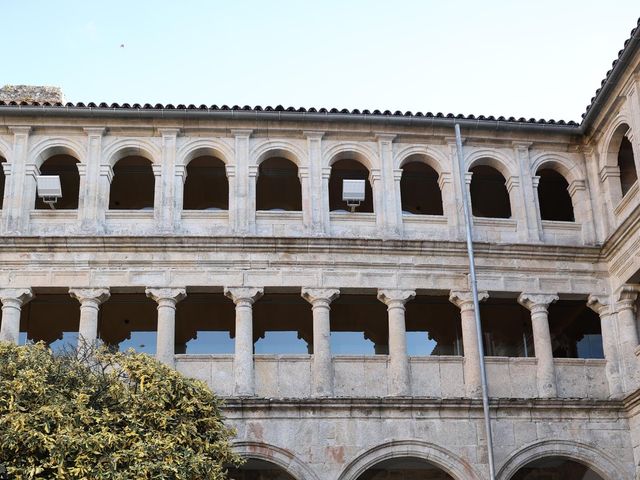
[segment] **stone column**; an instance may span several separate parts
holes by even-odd
[[[451,185],[447,192],[444,187],[446,178],[439,178],[439,184],[441,188],[443,203],[443,210],[449,221],[449,230],[452,237],[461,240],[465,239],[466,232],[465,231],[464,214],[461,201],[463,193],[468,195],[467,172],[460,172],[459,164],[457,156],[456,137],[444,137],[448,148],[447,154],[451,168],[451,172],[448,184]],[[461,174],[465,179],[465,187],[467,191],[463,192],[459,181]],[[462,142],[464,146],[465,138],[462,138]],[[470,182],[470,176],[468,181]]]
[[[175,313],[177,303],[186,297],[186,290],[183,288],[147,288],[145,291],[147,296],[157,302],[158,319],[157,320],[157,339],[156,358],[160,361],[172,367],[175,365]]]
[[[636,351],[639,343],[638,330],[636,320],[636,302],[640,287],[637,285],[623,285],[616,293],[617,303],[616,301],[617,319],[621,358],[621,362],[623,367],[623,377],[627,386],[626,391],[636,387],[638,383],[638,373]]]
[[[298,176],[301,188],[301,192],[303,224],[306,232],[310,233],[313,229],[313,217],[311,193],[311,186],[312,180],[309,175],[310,168],[306,166],[300,166],[298,169]]]
[[[372,197],[373,210],[376,220],[376,224],[379,230],[382,231],[385,236],[388,236],[388,230],[386,227],[386,213],[384,203],[384,197],[383,190],[384,186],[381,180],[381,169],[371,169],[369,176],[369,181],[371,186],[373,199]]]
[[[595,232],[591,204],[585,181],[583,180],[573,180],[567,189],[571,197],[574,211],[575,221],[581,223],[582,227],[582,236],[585,244],[593,244],[595,241]]]
[[[313,362],[312,366],[313,378],[313,395],[321,397],[324,397],[333,395],[333,371],[330,344],[330,303],[338,297],[340,292],[338,289],[321,289],[303,288],[301,293],[302,297],[312,305],[313,319]]]
[[[526,234],[529,241],[538,242],[542,239],[542,234],[541,223],[539,213],[539,208],[536,207],[537,203],[537,190],[534,186],[532,177],[530,155],[529,150],[532,144],[531,142],[512,141],[515,156],[518,162],[519,174],[522,183],[520,195],[524,209],[523,215],[520,217],[525,223]],[[512,202],[513,208],[517,208]],[[512,212],[516,216],[519,214]]]
[[[110,298],[110,292],[108,288],[69,288],[69,294],[80,302],[80,317],[78,341],[78,350],[85,346],[91,346],[96,342],[98,331],[98,318],[100,305]]]
[[[102,140],[106,130],[103,126],[95,128],[84,128],[88,141],[86,162],[77,165],[81,173],[78,211],[81,222],[81,229],[86,232],[94,232],[97,230],[99,217],[98,211],[100,207],[100,184],[99,179],[100,175],[102,150]],[[81,167],[84,167],[84,175],[82,175]]]
[[[233,214],[235,221],[235,229],[238,234],[246,234],[250,233],[252,224],[255,224],[255,206],[251,212],[250,200],[251,202],[249,185],[250,181],[255,182],[256,178],[249,179],[249,155],[250,137],[252,130],[240,129],[242,130],[230,130],[235,138],[235,167],[233,189],[230,182],[230,194],[235,194],[235,198],[233,204],[235,207]],[[251,223],[250,220],[251,214],[253,218]]]
[[[5,214],[6,228],[6,233],[21,233],[28,222],[29,218],[29,207],[32,203],[34,199],[29,198],[33,190],[27,186],[28,179],[26,170],[28,159],[29,136],[31,131],[31,127],[25,126],[8,126],[9,130],[14,134],[13,148],[11,162],[12,167],[11,175],[4,180],[8,183],[5,186],[5,198],[11,199],[7,204],[3,205],[3,210],[8,210]]]
[[[33,297],[33,291],[29,288],[8,288],[6,289],[0,289],[0,301],[2,304],[2,322],[0,330],[0,341],[4,341],[18,344],[19,339],[21,307],[30,301]]]
[[[464,379],[467,397],[476,398],[482,397],[482,391],[480,358],[477,339],[478,335],[476,327],[473,300],[473,296],[471,291],[450,291],[449,300],[461,310],[461,325],[464,354]],[[478,298],[480,302],[490,297],[486,291],[478,292]]]
[[[156,177],[156,182],[160,182],[159,188],[155,191],[161,196],[155,204],[159,206],[160,210],[158,218],[161,230],[165,232],[169,232],[173,231],[176,220],[176,190],[183,187],[178,184],[176,176],[176,161],[177,137],[181,130],[177,128],[160,128],[158,130],[161,135],[161,175]]]
[[[307,139],[307,145],[309,164],[310,191],[309,192],[311,219],[311,232],[315,235],[321,235],[325,233],[324,211],[325,207],[324,200],[325,193],[323,191],[323,172],[321,142],[324,132],[312,131],[304,131],[303,134]],[[328,209],[328,203],[326,207]]]
[[[505,183],[509,196],[511,212],[511,218],[517,220],[517,228],[518,238],[523,241],[532,241],[536,239],[530,239],[532,229],[535,228],[537,232],[537,224],[530,229],[528,215],[529,206],[525,205],[520,184],[520,178],[517,176],[511,176],[507,178]]]
[[[381,191],[379,195],[380,205],[384,215],[384,228],[386,235],[392,237],[399,236],[400,232],[401,218],[401,210],[400,189],[395,189],[395,174],[393,162],[393,141],[397,135],[377,133],[376,138],[378,145],[378,154],[380,159],[381,169],[381,181],[378,187]]]
[[[518,298],[518,302],[530,311],[535,352],[537,360],[537,385],[539,398],[550,398],[557,397],[557,390],[552,346],[548,318],[548,308],[550,304],[558,300],[558,295],[550,295],[521,293]]]
[[[329,190],[329,184],[331,173],[331,167],[323,167],[321,172],[322,178],[322,184],[321,188],[322,194],[321,211],[322,219],[323,231],[325,235],[331,235],[330,207]]]
[[[411,392],[410,370],[406,342],[405,307],[406,302],[415,297],[415,291],[411,290],[398,290],[384,289],[378,291],[378,299],[387,305],[388,311],[389,333],[389,394],[393,396],[409,396]]]
[[[606,371],[610,394],[610,397],[617,398],[622,395],[622,384],[620,374],[620,362],[618,348],[616,342],[616,337],[610,302],[608,296],[589,295],[587,302],[587,306],[597,313],[600,317],[603,346],[603,349],[606,361]]]
[[[236,327],[234,369],[235,383],[234,394],[238,396],[253,396],[255,391],[253,352],[253,330],[252,305],[262,296],[264,292],[263,288],[249,287],[225,287],[224,291],[225,295],[235,303],[236,309]]]

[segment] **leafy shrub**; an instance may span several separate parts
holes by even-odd
[[[231,450],[229,442],[233,432],[224,426],[220,411],[220,402],[204,383],[189,379],[145,354],[111,352],[101,349],[55,355],[43,344],[20,346],[0,342],[0,463],[5,463],[11,479],[200,479],[221,480],[226,478],[225,465],[239,464],[240,460]]]

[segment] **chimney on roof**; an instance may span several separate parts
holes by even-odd
[[[64,97],[60,87],[48,86],[16,85],[6,85],[0,89],[0,101],[9,102],[35,102],[42,103],[46,102],[53,103],[64,103]]]

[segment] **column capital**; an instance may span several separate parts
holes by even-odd
[[[314,307],[320,305],[327,306],[340,296],[340,290],[335,288],[305,288],[307,287],[301,289],[301,296]]]
[[[253,130],[251,129],[231,129],[231,133],[234,137],[239,138],[249,138],[253,132]]]
[[[186,297],[186,288],[154,287],[149,287],[145,289],[146,295],[158,303],[158,306],[174,306]]]
[[[101,287],[97,288],[70,288],[69,293],[72,297],[79,301],[81,305],[92,304],[96,306],[99,306],[110,298],[110,290],[106,287]]]
[[[635,311],[636,307],[636,301],[638,297],[638,293],[640,290],[640,285],[627,284],[619,288],[616,292],[616,297],[617,301],[616,304],[617,311],[622,311],[628,309]]]
[[[524,292],[519,295],[517,300],[519,304],[528,309],[533,314],[542,312],[547,313],[548,307],[559,299],[558,295],[550,294],[538,294],[524,293]]]
[[[472,310],[473,308],[473,296],[472,291],[456,291],[452,290],[449,297],[449,301],[458,307],[461,311]],[[490,297],[487,291],[478,291],[478,301],[481,302]]]
[[[34,296],[33,292],[31,288],[4,288],[0,290],[0,302],[4,305],[11,305],[17,307],[21,307],[30,301]]]
[[[106,128],[104,127],[86,127],[82,130],[89,136],[103,136],[106,132]]]
[[[179,128],[158,128],[158,132],[161,136],[165,137],[167,136],[172,137],[176,137],[181,133],[181,129]]]
[[[590,294],[587,300],[587,306],[601,317],[606,316],[611,314],[611,306],[610,299],[608,295],[598,295]]]
[[[320,131],[303,131],[303,134],[307,139],[312,140],[321,140],[325,133],[326,132]]]
[[[406,303],[415,297],[416,293],[414,290],[392,289],[379,289],[377,295],[378,300],[384,303],[389,309],[396,308],[403,308]]]
[[[379,133],[375,133],[375,137],[378,142],[385,142],[392,143],[397,136],[396,134]]]
[[[8,130],[12,132],[15,135],[27,135],[31,132],[32,128],[31,126],[7,126]]]
[[[264,289],[261,287],[224,287],[224,294],[229,298],[237,305],[244,304],[253,305],[256,301],[262,297],[264,293]]]

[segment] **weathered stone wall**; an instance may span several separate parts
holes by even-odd
[[[14,85],[5,85],[0,90],[0,101],[9,102],[26,102],[49,103],[54,104],[64,102],[64,97],[61,88],[53,86]]]

